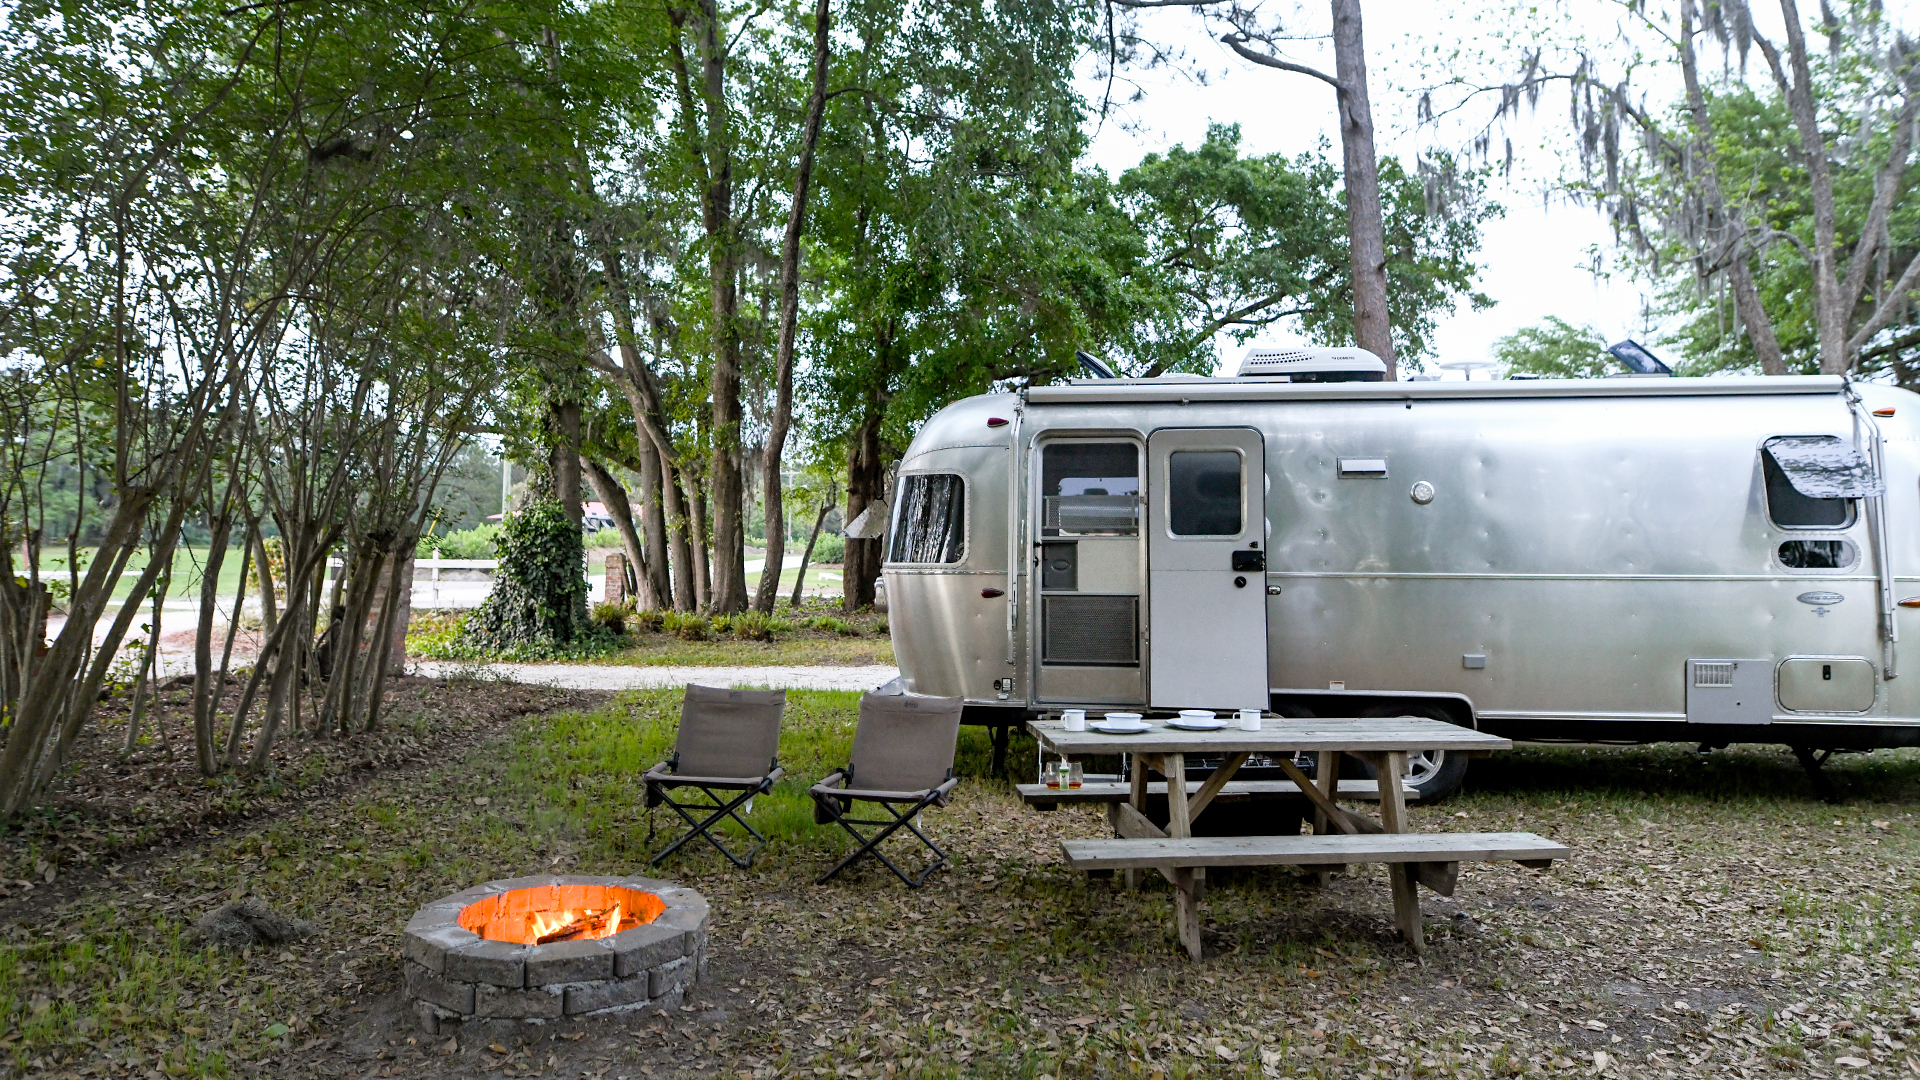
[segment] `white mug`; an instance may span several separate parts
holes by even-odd
[[[1087,714],[1085,709],[1067,709],[1062,712],[1062,719],[1065,731],[1078,732],[1087,730]]]
[[[1262,714],[1260,710],[1242,709],[1236,713],[1236,727],[1245,731],[1256,732],[1261,730]]]

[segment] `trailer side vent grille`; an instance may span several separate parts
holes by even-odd
[[[1042,662],[1049,664],[1129,666],[1138,665],[1138,600],[1136,596],[1078,595],[1074,596],[1046,596],[1042,598]]]
[[[1693,666],[1694,679],[1693,685],[1697,687],[1732,687],[1736,666],[1735,662],[1695,662]]]

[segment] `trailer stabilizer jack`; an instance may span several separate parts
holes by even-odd
[[[1820,750],[1805,746],[1793,746],[1793,752],[1805,770],[1817,796],[1826,803],[1837,805],[1843,802],[1831,780],[1824,772],[1824,765],[1834,752],[1831,748]]]

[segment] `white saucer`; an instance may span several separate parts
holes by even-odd
[[[1104,722],[1089,723],[1089,729],[1103,733],[1116,735],[1141,734],[1152,730],[1151,725],[1144,724],[1123,726],[1115,725],[1110,725]]]
[[[1178,729],[1192,731],[1211,731],[1222,730],[1229,726],[1225,720],[1202,720],[1195,718],[1176,718],[1166,721],[1167,726]]]

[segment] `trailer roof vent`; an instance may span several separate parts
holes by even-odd
[[[1325,348],[1321,347],[1277,348],[1251,348],[1245,355],[1237,372],[1238,377],[1265,378],[1296,382],[1385,381],[1386,366],[1377,355],[1361,348]]]

